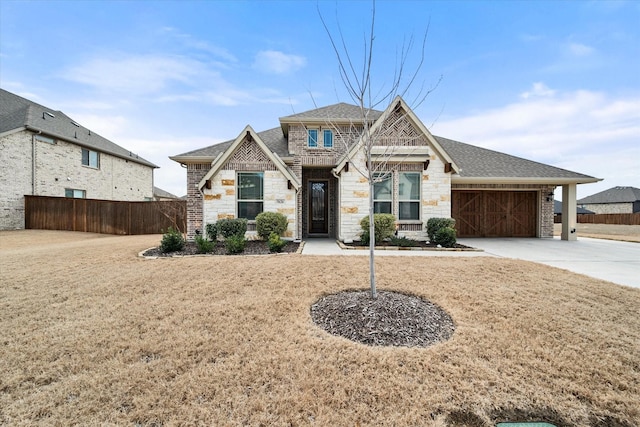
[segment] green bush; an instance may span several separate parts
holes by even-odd
[[[271,252],[278,253],[282,251],[283,247],[287,244],[287,242],[281,238],[279,234],[273,232],[269,235],[267,243],[270,251]]]
[[[446,227],[439,229],[436,233],[432,242],[446,248],[452,248],[456,243],[456,230],[451,227]]]
[[[275,233],[279,236],[283,235],[286,230],[288,225],[288,221],[286,216],[280,213],[272,212],[262,212],[256,216],[256,226],[257,234],[264,240],[270,239],[270,234]]]
[[[161,251],[165,253],[170,252],[174,252],[179,251],[183,249],[185,244],[185,240],[181,232],[170,227],[163,235],[160,246]]]
[[[427,221],[426,228],[427,234],[430,241],[435,243],[436,235],[439,230],[446,227],[455,228],[455,220],[451,218],[431,218]]]
[[[419,242],[415,240],[405,237],[400,237],[392,236],[390,240],[390,244],[394,246],[403,247],[415,247],[419,246]]]
[[[205,227],[206,236],[210,241],[215,242],[217,239],[218,231],[217,224],[215,223],[207,223]]]
[[[380,242],[395,235],[395,226],[396,220],[394,215],[390,214],[374,214],[374,225],[375,241]],[[369,244],[370,239],[369,232],[369,217],[367,214],[360,222],[362,230],[361,239],[364,244]]]
[[[217,222],[217,231],[226,239],[227,239],[233,236],[241,236],[243,239],[247,229],[247,219],[243,218],[236,218],[232,219],[222,219]]]
[[[211,241],[206,238],[202,237],[201,235],[197,235],[195,238],[195,242],[197,246],[198,253],[202,253],[200,254],[212,252],[216,245],[215,241]]]
[[[243,252],[245,248],[246,242],[244,235],[232,235],[225,239],[225,246],[227,254],[238,254]]]

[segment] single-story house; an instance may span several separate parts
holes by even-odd
[[[24,195],[102,199],[107,200],[136,201],[153,200],[153,171],[158,166],[86,128],[63,113],[44,106],[0,88],[0,229],[24,229]]]
[[[375,211],[392,213],[397,217],[399,234],[418,239],[426,239],[425,224],[430,217],[454,217],[459,237],[475,236],[553,237],[553,193],[556,186],[562,186],[565,207],[562,237],[567,240],[576,239],[576,184],[596,182],[598,178],[432,135],[401,97],[397,97],[384,111],[369,110],[365,116],[358,106],[340,103],[280,118],[278,127],[257,133],[249,124],[232,140],[170,157],[187,168],[188,237],[192,238],[208,224],[223,218],[243,217],[249,220],[249,235],[255,234],[255,216],[263,210],[284,213],[290,222],[285,236],[296,240],[325,235],[344,241],[360,239],[360,220],[369,213],[369,183],[360,172],[367,167],[363,148],[363,130],[366,125],[377,138],[371,153],[376,170],[384,172],[382,181],[375,184],[373,197]]]
[[[628,186],[617,186],[603,191],[581,199],[577,201],[578,207],[590,210],[598,214],[635,213],[640,213],[640,188]]]
[[[167,201],[178,200],[181,198],[169,192],[158,187],[153,186],[153,190],[154,200],[157,201]]]
[[[562,213],[562,201],[556,200],[554,200],[554,214],[557,215],[561,215]],[[585,209],[579,206],[578,206],[576,210],[576,213],[580,215],[585,214],[583,215],[595,214],[595,212]]]

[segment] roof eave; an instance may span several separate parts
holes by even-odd
[[[537,184],[554,185],[577,184],[584,184],[602,181],[602,178],[588,177],[581,177],[569,178],[565,177],[561,178],[547,177],[467,177],[456,175],[452,175],[451,183],[454,184]]]
[[[182,164],[205,164],[203,163],[211,164],[215,160],[216,156],[185,156],[178,155],[174,156],[169,156],[169,159]]]

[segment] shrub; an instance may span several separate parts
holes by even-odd
[[[247,220],[244,218],[237,218],[233,219],[222,219],[217,222],[217,231],[226,239],[227,239],[233,236],[241,236],[243,239],[247,229]]]
[[[238,254],[243,252],[245,248],[246,242],[244,235],[232,235],[225,239],[225,246],[227,254]]]
[[[395,246],[402,247],[414,247],[419,246],[419,243],[415,240],[406,237],[402,237],[400,238],[395,236],[391,236],[390,243]]]
[[[393,236],[395,232],[395,224],[396,220],[394,215],[390,214],[374,214],[374,225],[375,241],[380,242]],[[369,216],[367,215],[359,222],[363,231],[361,235],[362,241],[365,244],[369,244],[370,239],[369,232]]]
[[[438,231],[443,228],[447,227],[454,228],[455,226],[455,220],[451,218],[431,218],[427,221],[426,228],[428,237],[431,242],[435,243],[435,237]]]
[[[215,223],[207,223],[205,227],[206,236],[210,241],[215,242],[217,239],[218,231],[217,224]]]
[[[281,238],[279,234],[272,232],[269,236],[267,243],[269,248],[270,252],[274,252],[277,253],[281,252],[283,248],[287,243],[286,241]]]
[[[185,244],[185,239],[180,231],[169,227],[167,231],[163,235],[160,246],[161,251],[165,253],[179,251],[183,249]]]
[[[449,248],[453,247],[456,243],[456,230],[451,227],[444,227],[439,229],[436,233],[432,242],[439,245],[443,247]]]
[[[195,236],[195,242],[197,246],[198,253],[208,253],[212,251],[215,247],[216,244],[215,241],[211,241],[205,238],[200,235]]]
[[[262,212],[256,216],[256,226],[257,234],[264,240],[269,239],[271,234],[275,233],[279,236],[283,235],[286,230],[288,225],[288,221],[286,216],[280,213],[272,212]]]

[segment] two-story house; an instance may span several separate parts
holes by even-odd
[[[153,200],[153,171],[157,166],[133,153],[84,127],[63,113],[41,105],[0,88],[0,229],[24,229],[24,195],[68,197],[110,200],[135,201]]]
[[[392,213],[397,217],[399,234],[419,239],[426,239],[425,224],[430,217],[454,217],[459,236],[492,236],[553,237],[553,191],[558,186],[563,186],[563,200],[574,200],[566,206],[575,206],[576,184],[599,181],[592,177],[444,138],[433,136],[399,96],[383,111],[369,111],[365,119],[359,107],[342,103],[279,118],[280,126],[258,133],[249,125],[233,140],[170,157],[187,167],[188,234],[191,238],[207,224],[223,218],[243,217],[249,220],[249,235],[255,234],[255,216],[262,211],[281,212],[289,218],[286,236],[295,240],[325,235],[345,241],[360,239],[360,220],[369,213],[369,184],[362,174],[367,160],[363,148],[363,128],[368,125],[377,138],[369,153],[382,178],[374,185],[374,212]],[[563,239],[573,240],[576,216],[574,211],[563,215]]]

